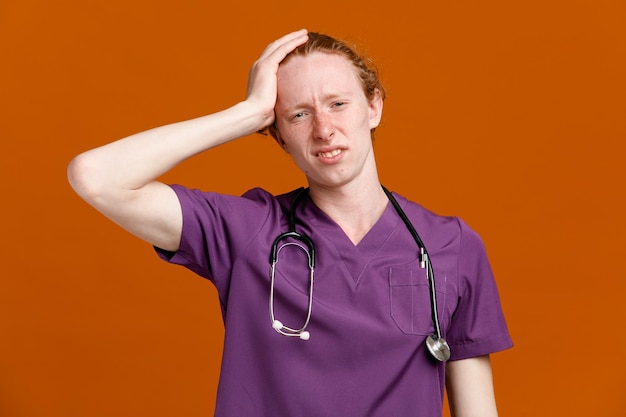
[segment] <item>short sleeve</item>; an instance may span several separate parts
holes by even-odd
[[[178,252],[171,252],[155,248],[160,258],[174,264],[182,265],[199,275],[212,281],[219,288],[222,280],[229,276],[235,259],[254,238],[270,214],[269,207],[273,198],[269,193],[259,189],[252,190],[240,197],[189,189],[179,185],[172,185],[181,205],[183,220],[183,228]]]
[[[451,359],[456,360],[479,356],[510,348],[512,343],[504,317],[497,287],[486,253],[483,243],[479,236],[460,220],[461,235],[458,258],[458,292],[457,307],[453,315],[446,337],[451,349],[452,354]]]

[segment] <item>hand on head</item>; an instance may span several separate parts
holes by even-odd
[[[290,33],[278,39],[267,46],[259,58],[253,65],[249,74],[246,99],[247,102],[257,105],[264,116],[264,122],[263,128],[271,125],[274,121],[274,107],[276,102],[277,90],[277,73],[280,64],[286,56],[296,48],[306,42],[308,38],[306,29],[303,29]]]

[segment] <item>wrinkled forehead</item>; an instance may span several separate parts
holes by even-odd
[[[357,89],[363,92],[363,87],[355,66],[346,58],[342,55],[337,53],[313,52],[307,55],[297,55],[292,57],[280,64],[277,75],[279,99],[295,93],[328,91],[329,90],[348,90]]]

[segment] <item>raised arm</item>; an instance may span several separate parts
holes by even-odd
[[[87,202],[113,221],[136,236],[154,245],[173,252],[178,249],[182,227],[182,214],[178,200],[171,188],[154,180],[181,162],[197,154],[261,129],[273,123],[276,98],[276,74],[280,63],[289,52],[307,40],[306,30],[300,30],[286,35],[269,45],[251,68],[246,99],[220,112],[190,120],[172,124],[145,131],[80,154],[71,161],[68,168],[69,181],[74,190]]]

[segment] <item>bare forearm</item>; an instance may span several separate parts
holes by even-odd
[[[69,172],[70,181],[77,192],[85,197],[91,193],[99,193],[106,189],[125,190],[136,190],[168,171],[181,162],[197,154],[237,138],[251,133],[263,127],[266,118],[247,102],[242,102],[222,112],[160,127],[142,132],[86,152],[76,157],[70,165]]]
[[[244,136],[269,125],[274,121],[274,109],[277,93],[277,82],[276,77],[279,65],[286,55],[307,39],[306,30],[300,30],[286,35],[269,45],[252,67],[249,75],[247,92],[245,100],[223,111],[206,116],[149,130],[92,150],[77,156],[71,163],[68,170],[69,180],[75,190],[84,198],[94,205],[106,200],[108,205],[116,200],[126,200],[129,191],[139,190],[181,162],[199,153],[239,137]]]

